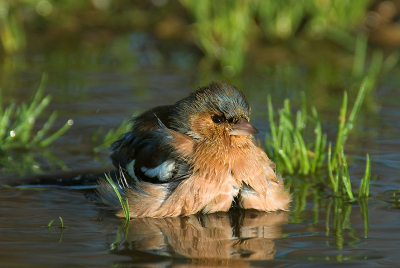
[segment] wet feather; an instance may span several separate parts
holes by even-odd
[[[115,166],[120,167],[125,177],[135,174],[135,178],[131,178],[129,187],[122,190],[129,201],[131,217],[163,217],[187,215],[198,213],[209,213],[229,210],[236,199],[241,207],[267,211],[288,210],[291,198],[288,190],[284,188],[283,179],[275,175],[275,167],[263,150],[255,144],[253,134],[258,131],[250,124],[250,107],[242,92],[228,83],[222,82],[214,82],[172,105],[157,107],[144,113],[132,121],[132,129],[112,146],[110,156]],[[101,194],[107,196],[110,189],[103,184]],[[116,214],[123,217],[123,211]]]

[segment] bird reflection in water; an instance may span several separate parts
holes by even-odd
[[[137,260],[138,251],[163,256],[188,259],[195,263],[214,262],[225,263],[231,259],[238,260],[262,260],[273,259],[276,252],[274,245],[274,239],[282,237],[281,226],[288,222],[288,212],[282,211],[268,213],[254,210],[236,209],[227,213],[222,212],[204,215],[192,215],[184,217],[158,218],[137,218],[131,219],[123,242],[118,249],[118,254],[128,255]]]

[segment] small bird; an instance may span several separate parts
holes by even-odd
[[[254,209],[262,211],[288,210],[291,198],[288,190],[284,188],[283,179],[275,173],[275,166],[262,149],[257,146],[253,134],[259,133],[257,129],[249,123],[251,110],[245,97],[241,91],[227,82],[213,82],[172,105],[160,106],[147,111],[133,119],[130,131],[112,145],[110,155],[113,164],[121,170],[122,178],[130,180],[120,190],[121,194],[128,199],[130,217],[168,217],[189,215],[199,213],[203,214],[229,210],[235,204],[245,209]],[[107,181],[101,180],[99,193],[107,203],[117,205],[112,188]],[[121,209],[116,216],[125,217]]]

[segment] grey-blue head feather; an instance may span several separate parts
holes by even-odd
[[[190,94],[188,97],[177,102],[174,107],[174,111],[172,116],[173,128],[183,133],[190,131],[189,118],[190,115],[207,111],[217,114],[223,114],[228,119],[238,118],[242,117],[249,121],[251,112],[250,107],[245,97],[241,91],[227,82],[213,82],[208,85],[199,89],[195,92]]]

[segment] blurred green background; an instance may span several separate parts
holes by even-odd
[[[225,77],[231,77],[249,69],[262,68],[267,63],[274,63],[295,60],[320,67],[324,61],[332,62],[341,68],[350,68],[355,48],[355,37],[359,35],[368,36],[370,49],[383,48],[389,53],[400,44],[400,27],[398,23],[400,8],[400,1],[342,0],[301,0],[263,1],[259,0],[247,1],[197,1],[183,0],[179,1],[157,0],[130,1],[92,0],[83,1],[79,0],[0,0],[0,29],[1,45],[0,54],[3,68],[9,70],[17,66],[15,55],[34,50],[85,48],[89,51],[100,49],[120,36],[135,32],[148,33],[172,48],[183,46],[190,49],[196,57],[192,60],[204,70],[221,69]],[[152,55],[156,61],[158,55]]]

